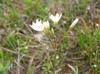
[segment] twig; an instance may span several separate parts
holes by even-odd
[[[11,53],[17,55],[18,55],[18,52],[16,52],[12,50],[2,47],[0,47],[0,49]],[[31,56],[24,54],[20,53],[20,55],[28,58],[31,58]]]

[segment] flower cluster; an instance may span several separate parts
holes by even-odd
[[[46,29],[49,29],[50,26],[49,21],[44,21],[37,19],[36,18],[36,22],[32,22],[32,25],[29,26],[36,31],[42,32],[43,31]],[[49,18],[55,23],[59,22],[60,18],[61,18],[62,14],[56,13],[55,17],[54,15],[50,15]]]
[[[41,32],[42,32],[46,29],[49,29],[50,28],[50,24],[49,21],[44,21],[37,19],[36,18],[36,22],[32,22],[32,25],[29,26],[36,31]],[[61,14],[57,13],[55,15],[51,15],[53,14],[49,15],[49,17],[53,22],[57,24],[61,18],[62,16],[62,12]],[[69,28],[72,28],[78,23],[79,19],[80,18],[76,18],[72,23]]]
[[[48,21],[44,21],[42,22],[41,20],[37,19],[36,22],[32,22],[32,25],[29,26],[36,31],[45,31],[43,30],[49,28],[49,22]]]

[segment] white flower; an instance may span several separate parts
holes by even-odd
[[[99,27],[100,26],[97,22],[96,25],[96,27]]]
[[[59,59],[59,57],[60,56],[56,55],[56,59]]]
[[[62,14],[56,13],[55,17],[54,15],[50,15],[49,18],[55,23],[57,23],[60,19],[62,16]]]
[[[80,18],[76,18],[72,23],[70,26],[70,28],[72,28],[78,23],[79,19]]]
[[[96,68],[98,66],[95,64],[92,66]]]
[[[38,20],[37,18],[36,22],[32,22],[32,25],[30,25],[31,28],[37,31],[43,31],[43,28],[41,20]]]
[[[32,25],[29,26],[36,31],[41,31],[39,32],[44,31],[44,29],[49,28],[49,22],[47,21],[42,22],[42,21],[37,19],[36,22],[32,22]]]
[[[44,28],[49,28],[50,26],[48,21],[44,21],[43,24]]]

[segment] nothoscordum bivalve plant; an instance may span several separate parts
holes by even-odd
[[[72,23],[70,26],[70,28],[72,28],[78,23],[79,19],[80,18],[76,18]]]
[[[54,23],[58,23],[62,16],[62,12],[61,14],[57,13],[55,14],[57,15],[52,15],[52,13],[49,17]]]
[[[32,25],[29,26],[36,31],[40,32],[44,31],[44,30],[49,28],[49,22],[47,21],[42,21],[38,19],[37,18],[36,22],[32,22]]]

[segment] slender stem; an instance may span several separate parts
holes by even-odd
[[[17,57],[17,70],[16,74],[20,74],[20,51],[18,47],[17,49],[18,54]]]

